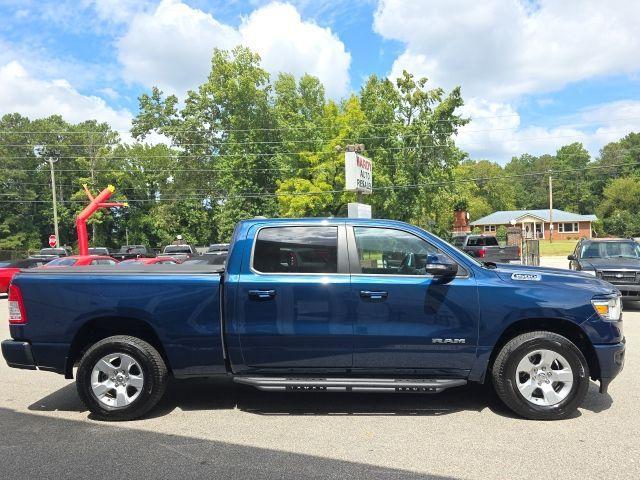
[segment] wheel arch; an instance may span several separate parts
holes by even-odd
[[[147,321],[134,317],[122,317],[106,316],[94,318],[85,322],[78,330],[74,336],[70,346],[65,365],[65,378],[73,379],[73,369],[84,353],[90,346],[105,338],[116,335],[127,335],[135,337],[145,341],[154,347],[161,355],[170,373],[172,371],[165,351],[158,335],[154,328]]]
[[[580,349],[586,360],[589,368],[590,376],[593,380],[600,380],[600,367],[598,358],[594,347],[584,330],[577,324],[567,320],[559,318],[529,318],[519,320],[511,324],[504,330],[493,348],[485,371],[484,378],[485,383],[490,376],[489,373],[493,367],[496,358],[503,346],[512,339],[519,335],[537,330],[547,331],[561,335],[573,342]]]

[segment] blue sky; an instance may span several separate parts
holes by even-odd
[[[504,162],[516,154],[552,152],[563,144],[581,140],[594,155],[605,144],[640,128],[640,38],[636,23],[640,15],[640,2],[581,0],[485,0],[355,0],[274,2],[265,0],[237,1],[174,0],[152,1],[106,0],[98,1],[0,0],[0,114],[17,111],[33,117],[61,113],[72,122],[94,117],[111,123],[117,130],[126,130],[137,109],[137,96],[154,85],[179,96],[205,80],[211,49],[243,43],[258,51],[270,73],[286,70],[298,75],[308,71],[324,81],[329,96],[339,99],[358,89],[369,73],[395,78],[404,68],[446,89],[461,85],[466,104],[463,112],[474,119],[459,136],[458,143],[475,157]]]

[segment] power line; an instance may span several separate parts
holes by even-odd
[[[15,134],[52,135],[56,134],[63,135],[90,135],[103,136],[112,135],[115,133],[124,133],[129,134],[131,129],[115,129],[105,132],[98,132],[90,130],[68,130],[46,131],[18,131],[6,130],[0,131],[0,134]],[[303,126],[256,127],[243,129],[229,128],[212,129],[209,133],[260,132],[279,131],[302,130],[309,129],[309,126]],[[482,115],[463,117],[465,113],[456,114],[460,119],[472,122],[478,120],[502,118],[520,117],[520,114],[487,115]],[[396,121],[390,122],[381,122],[371,123],[363,122],[363,126],[369,127],[384,126],[400,126],[407,127],[414,124],[405,125],[401,119],[396,119]],[[196,133],[204,131],[199,129],[183,129],[179,127],[161,127],[151,131],[163,130],[169,132],[185,133],[194,132]],[[599,123],[610,122],[614,120],[636,119],[639,117],[635,116],[623,116],[608,118],[601,121],[597,120],[593,120],[589,123]],[[338,128],[334,125],[313,126],[314,130]],[[431,123],[452,123],[452,120],[446,120],[431,120]]]
[[[238,146],[255,145],[279,145],[287,143],[297,144],[300,143],[311,143],[316,141],[312,139],[292,140],[243,141],[231,141],[222,137],[218,139],[227,146],[230,145]],[[464,134],[479,133],[486,133],[490,132],[516,130],[522,128],[520,125],[509,127],[472,130],[466,129],[465,126],[456,125],[455,128],[452,124],[450,133],[454,133],[453,129],[462,129]],[[387,139],[393,139],[397,136],[385,135],[383,136],[374,136],[354,138],[345,138],[344,143],[353,143],[357,141],[363,141]],[[63,144],[63,148],[95,147],[99,149],[104,148],[113,147],[117,148],[119,144],[104,145],[83,144]],[[566,128],[575,128],[580,126],[599,125],[605,123],[610,123],[611,119],[588,122],[573,123],[566,126]],[[181,147],[194,146],[210,146],[211,142],[207,143],[183,143],[175,144]],[[408,134],[402,135],[398,133],[397,138],[420,138],[424,134]],[[28,147],[28,145],[22,144],[0,144],[0,146],[16,148],[21,147]],[[317,131],[326,128],[321,126],[298,127],[302,129]],[[142,145],[147,145],[147,143],[138,141],[127,145],[129,146]],[[398,125],[399,130],[407,127],[403,125]],[[627,117],[631,119],[640,119],[640,117]],[[34,144],[30,147],[34,147],[38,144]],[[376,124],[367,124],[367,126]],[[14,132],[17,133],[25,133],[23,132]]]
[[[373,191],[380,191],[411,188],[418,188],[426,186],[439,186],[459,183],[480,182],[537,176],[555,175],[562,173],[567,173],[582,172],[586,170],[621,167],[623,166],[640,165],[640,162],[628,162],[623,164],[586,166],[581,168],[549,170],[545,171],[487,177],[480,177],[468,179],[458,179],[443,181],[421,183],[402,185],[394,185],[374,187]],[[163,201],[170,201],[193,200],[204,202],[218,200],[229,200],[247,198],[270,198],[282,196],[299,196],[322,195],[340,193],[350,193],[343,190],[324,190],[326,191],[308,192],[246,192],[238,194],[224,195],[208,195],[204,197],[189,196],[185,196],[131,199],[127,199],[127,202],[138,203],[157,203]],[[0,203],[51,203],[47,200],[0,200]],[[67,200],[62,203],[72,204],[77,203],[85,204],[85,200]]]

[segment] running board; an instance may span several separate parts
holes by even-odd
[[[315,391],[338,392],[396,392],[419,393],[438,393],[448,388],[466,385],[467,381],[463,379],[397,379],[365,378],[332,378],[276,377],[258,376],[260,377],[234,376],[234,381],[238,383],[252,386],[264,391]]]

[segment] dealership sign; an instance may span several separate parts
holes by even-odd
[[[372,193],[372,183],[373,179],[372,174],[372,161],[356,152],[345,152],[345,190],[350,191],[359,192],[368,194]]]

